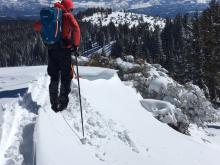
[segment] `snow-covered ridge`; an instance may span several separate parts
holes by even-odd
[[[160,122],[152,116],[152,114],[143,108],[140,102],[143,98],[130,86],[123,83],[119,78],[115,70],[103,68],[89,67],[79,67],[80,75],[85,132],[87,140],[85,145],[81,144],[79,139],[82,135],[77,83],[76,79],[73,80],[71,87],[70,102],[66,111],[56,114],[50,108],[48,86],[50,80],[44,69],[42,75],[38,77],[38,81],[32,82],[29,87],[27,94],[18,103],[5,105],[4,107],[2,124],[0,119],[0,164],[5,165],[14,164],[19,165],[26,164],[47,165],[54,164],[52,165],[75,164],[86,165],[90,164],[95,165],[146,165],[146,162],[152,165],[205,165],[210,164],[215,165],[219,165],[220,143],[211,140],[214,137],[209,137],[204,134],[201,138],[201,131],[194,132],[192,137],[181,134],[177,132],[165,124]],[[159,105],[157,100],[145,100],[145,105],[153,110],[154,105]],[[132,69],[131,64],[118,59],[116,63],[120,63],[122,68]],[[149,71],[149,74],[159,76],[164,70],[160,68],[161,73],[152,66],[153,69]],[[160,102],[159,108],[173,107],[168,102]],[[69,122],[70,128],[66,122]],[[33,146],[33,139],[35,144]]]
[[[162,29],[165,25],[165,20],[161,18],[157,17],[148,16],[143,14],[138,14],[127,12],[123,12],[117,11],[119,12],[113,12],[110,14],[96,13],[89,17],[87,17],[83,18],[83,21],[90,22],[94,24],[99,25],[105,26],[112,22],[116,25],[114,26],[119,26],[119,24],[124,25],[124,24],[128,24],[130,28],[131,28],[140,24],[141,23],[149,23],[150,29],[154,30],[154,26],[158,26]]]

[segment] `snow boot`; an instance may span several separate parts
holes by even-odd
[[[68,104],[60,104],[57,110],[58,112],[62,112],[63,111],[67,108]]]
[[[49,86],[49,92],[50,98],[51,108],[56,112],[58,112],[58,88],[59,82],[57,81],[51,81],[50,85]]]
[[[59,100],[59,108],[58,106],[59,111],[62,111],[67,108],[69,101],[68,95],[69,95],[71,89],[70,88],[71,81],[61,81],[60,93]]]

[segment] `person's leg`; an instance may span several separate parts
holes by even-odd
[[[69,100],[68,96],[71,90],[70,86],[71,84],[71,53],[69,49],[65,49],[64,48],[62,56],[63,55],[60,59],[61,78],[60,96],[59,98],[60,104],[59,110],[61,111],[65,109],[67,106],[69,102]]]
[[[59,64],[58,62],[59,58],[57,61],[58,56],[57,52],[53,50],[49,50],[48,53],[48,66],[47,70],[49,75],[51,78],[50,84],[49,87],[49,93],[50,99],[51,107],[56,113],[58,110],[58,94],[59,78]]]

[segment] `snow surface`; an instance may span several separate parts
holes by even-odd
[[[36,66],[34,67],[14,67],[0,68],[0,106],[7,102],[14,101],[16,101],[19,97],[20,94],[21,96],[26,92],[28,87],[30,83],[35,81],[38,79],[40,71],[41,72],[46,73],[46,66]]]
[[[157,17],[148,16],[143,14],[137,14],[128,12],[124,12],[116,11],[110,14],[106,15],[99,12],[100,13],[95,13],[91,16],[83,18],[83,21],[88,22],[90,22],[94,24],[100,25],[100,22],[102,26],[106,26],[111,22],[112,22],[116,25],[114,26],[119,26],[119,24],[124,25],[125,23],[129,25],[130,28],[134,27],[132,26],[137,26],[141,23],[148,23],[151,30],[154,30],[154,26],[159,26],[160,28],[164,28],[165,24],[165,20],[161,18]]]
[[[147,164],[154,165],[205,165],[209,164],[218,165],[220,161],[220,143],[211,139],[206,140],[207,136],[203,135],[205,140],[201,140],[201,131],[194,128],[190,129],[194,133],[192,137],[181,134],[177,132],[165,124],[160,122],[152,116],[152,113],[146,111],[140,102],[143,98],[132,87],[124,85],[118,77],[116,71],[104,68],[80,67],[80,78],[82,93],[82,100],[86,141],[86,145],[82,145],[79,139],[82,137],[79,104],[77,88],[77,80],[74,79],[71,87],[70,102],[66,111],[55,114],[50,108],[48,90],[49,78],[45,73],[45,68],[42,68],[42,76],[30,84],[28,91],[18,102],[3,105],[3,112],[0,113],[0,164],[5,165],[14,164],[18,165],[25,164],[50,165],[77,164],[86,165],[90,164],[95,165],[125,165],[135,165],[133,164],[143,165]],[[154,100],[148,100],[150,106],[156,101]],[[146,107],[148,102],[145,102]]]
[[[152,112],[154,116],[165,123],[170,124],[178,124],[176,123],[181,120],[177,120],[177,119],[180,115],[181,110],[176,108],[175,106],[165,101],[149,99],[143,99],[145,100],[141,100],[141,103],[144,108],[150,112]]]
[[[138,64],[134,64],[130,62],[126,62],[121,59],[122,58],[117,58],[116,61],[116,63],[120,70],[124,71],[124,72],[138,68],[140,68],[140,65]]]

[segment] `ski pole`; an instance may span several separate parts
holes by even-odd
[[[79,56],[79,54],[76,50],[75,52],[76,62],[77,74],[78,86],[79,98],[80,104],[81,118],[82,127],[83,139],[85,135],[84,133],[84,129],[83,114],[82,108],[81,95],[80,85],[79,76],[78,61],[77,56]]]

